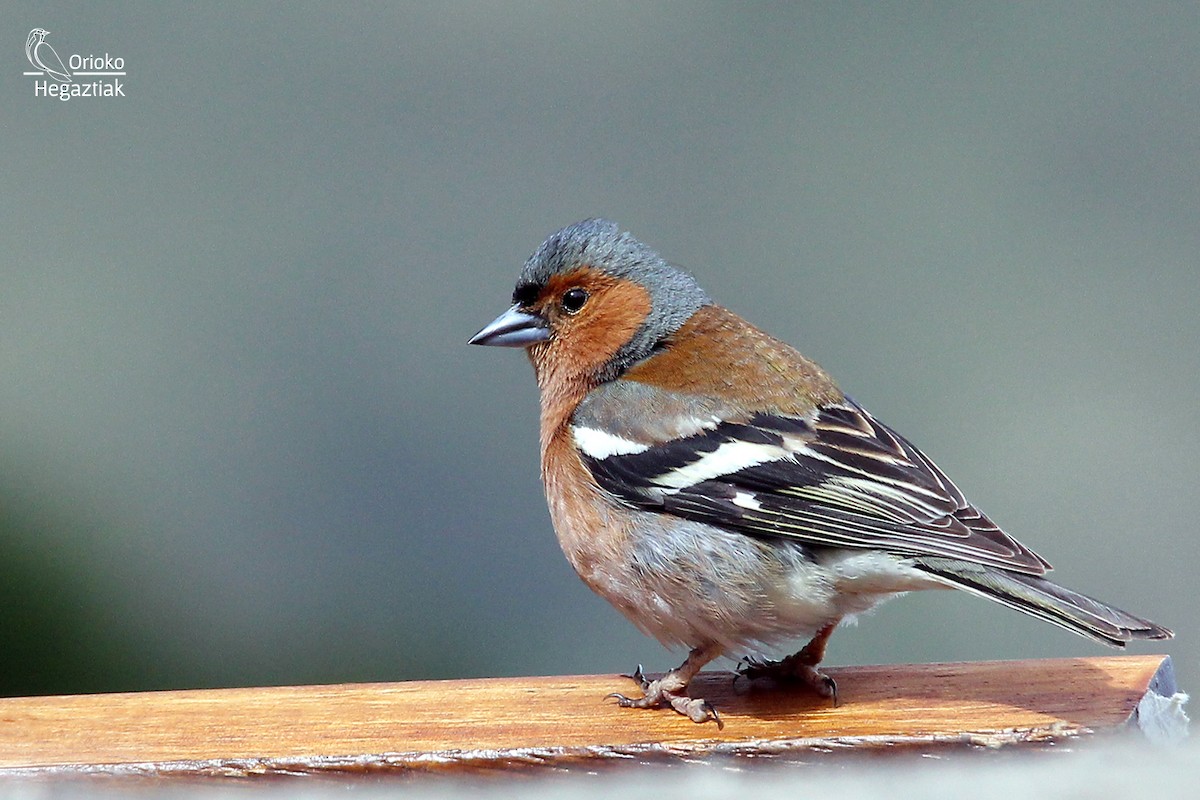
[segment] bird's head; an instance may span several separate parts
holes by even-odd
[[[30,60],[33,61],[32,51],[44,38],[49,32],[39,28],[33,28],[28,35],[26,45],[26,53]]]
[[[590,384],[611,380],[648,355],[702,307],[712,302],[691,275],[668,264],[655,252],[607,219],[588,219],[555,232],[528,259],[517,280],[512,307],[470,339],[471,344],[526,347],[541,383],[552,372],[561,380]]]

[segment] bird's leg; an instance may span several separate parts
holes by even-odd
[[[832,698],[836,706],[837,700],[837,687],[835,681],[817,669],[817,665],[823,660],[828,640],[838,624],[839,619],[823,627],[800,651],[781,660],[773,661],[746,660],[738,673],[751,680],[762,677],[767,677],[784,682],[797,682],[809,687],[820,696]]]
[[[686,694],[687,685],[703,666],[721,654],[722,648],[714,643],[692,649],[683,663],[659,679],[651,681],[645,677],[640,666],[630,677],[639,683],[644,693],[641,698],[630,698],[618,693],[607,695],[617,700],[618,705],[624,708],[656,708],[668,706],[697,723],[703,723],[712,720],[717,723],[718,729],[723,728],[723,723],[715,708],[706,699],[692,698]]]

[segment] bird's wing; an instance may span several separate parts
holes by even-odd
[[[61,81],[71,81],[71,76],[58,54],[50,44],[43,41],[36,46],[35,56],[38,62],[49,75]]]
[[[899,554],[948,557],[1034,575],[1046,573],[1050,564],[1009,536],[971,504],[935,464],[910,443],[851,401],[821,405],[805,416],[771,413],[737,414],[697,399],[700,409],[691,413],[680,398],[644,397],[656,410],[653,430],[619,413],[629,389],[604,392],[579,408],[573,420],[573,434],[584,461],[600,486],[622,502],[759,536],[788,538],[816,546],[878,549]],[[661,419],[673,417],[692,421],[675,425],[670,438],[664,438]]]

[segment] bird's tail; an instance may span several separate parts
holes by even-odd
[[[915,559],[915,566],[953,586],[1003,604],[1106,644],[1122,648],[1131,640],[1148,639],[1152,640],[1169,639],[1174,635],[1171,630],[1039,577],[949,559],[933,558]]]

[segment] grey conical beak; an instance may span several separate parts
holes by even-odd
[[[519,306],[514,305],[478,332],[469,340],[467,344],[514,347],[526,347],[549,338],[550,332],[546,320],[539,316],[519,310]]]

